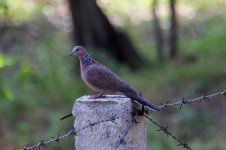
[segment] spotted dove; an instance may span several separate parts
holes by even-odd
[[[102,97],[104,92],[110,91],[117,92],[121,92],[133,100],[156,111],[159,111],[159,108],[152,103],[150,101],[146,100],[142,97],[136,92],[125,82],[108,68],[105,66],[97,62],[97,61],[90,57],[90,56],[85,48],[81,46],[75,46],[72,51],[70,55],[71,56],[77,56],[80,62],[80,66],[81,76],[84,82],[92,89],[96,91],[100,92],[100,94],[93,97],[94,98]]]

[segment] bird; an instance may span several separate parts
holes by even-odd
[[[100,93],[92,97],[93,99],[105,97],[103,93],[105,93],[109,91],[116,92],[120,92],[122,93],[133,100],[143,105],[144,106],[148,107],[155,111],[160,111],[160,109],[154,104],[141,96],[128,84],[124,81],[117,75],[107,67],[92,58],[88,53],[86,49],[82,46],[75,46],[72,50],[69,56],[75,56],[79,59],[81,76],[83,80],[87,86],[95,91],[99,92]]]

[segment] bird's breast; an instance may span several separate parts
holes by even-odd
[[[89,80],[90,73],[89,75],[88,72],[91,66],[92,67],[91,65],[86,66],[82,65],[80,66],[81,68],[81,76],[83,80],[87,86],[95,91],[102,92],[103,92],[103,90],[98,88],[99,87],[94,86]]]

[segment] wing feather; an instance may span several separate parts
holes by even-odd
[[[114,73],[111,70],[104,66],[100,64],[96,64],[88,68],[87,69],[87,73],[86,79],[88,82],[88,83],[97,88],[103,90],[121,91],[125,90],[125,88],[129,88],[128,84],[127,84],[123,81]]]

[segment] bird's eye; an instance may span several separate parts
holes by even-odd
[[[76,51],[80,51],[79,47]]]

